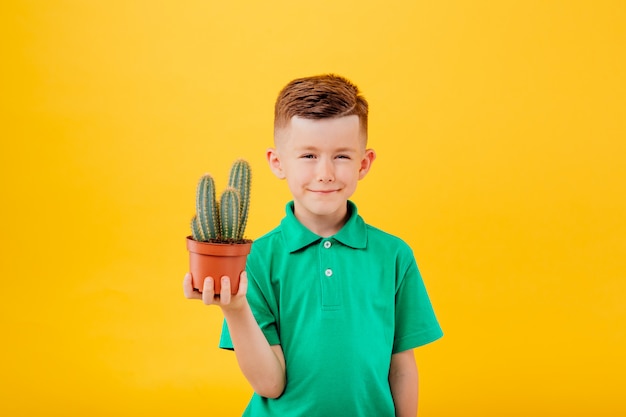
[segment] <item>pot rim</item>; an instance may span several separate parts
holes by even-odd
[[[191,252],[204,255],[217,256],[246,256],[250,251],[253,240],[249,240],[239,243],[202,242],[194,240],[191,236],[187,236],[186,239],[187,245],[187,249]]]

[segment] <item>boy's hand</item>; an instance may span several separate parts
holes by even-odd
[[[207,277],[204,281],[203,292],[194,291],[192,281],[192,277],[190,273],[186,274],[183,281],[183,288],[185,297],[189,299],[200,299],[207,305],[217,305],[224,310],[233,311],[240,309],[247,303],[246,297],[248,281],[246,272],[244,270],[240,276],[240,282],[237,294],[231,295],[230,278],[226,276],[221,277],[221,290],[220,294],[215,294],[214,289],[213,277]]]

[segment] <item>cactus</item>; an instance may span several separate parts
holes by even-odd
[[[197,187],[196,208],[196,214],[192,221],[192,235],[195,240],[200,241],[207,241],[217,239],[221,235],[217,201],[214,180],[208,173],[201,177]]]
[[[247,220],[250,201],[250,192],[251,174],[249,162],[239,159],[232,165],[229,178],[229,184],[221,196],[220,201],[216,200],[215,184],[213,179],[209,174],[205,174],[198,183],[196,201],[196,213],[191,222],[192,238],[197,241],[230,242],[242,242]]]
[[[230,173],[228,186],[233,188],[239,191],[240,199],[239,215],[240,219],[239,227],[237,231],[237,239],[242,240],[247,221],[250,201],[251,172],[249,163],[243,159],[239,159],[233,163]]]
[[[227,240],[238,240],[239,227],[241,222],[240,215],[240,197],[239,193],[236,189],[229,187],[223,193],[221,197],[220,208],[220,216],[222,228],[222,237]]]

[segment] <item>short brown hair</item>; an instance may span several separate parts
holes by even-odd
[[[367,137],[368,109],[368,104],[356,85],[344,77],[332,74],[320,75],[296,79],[287,84],[280,92],[275,104],[274,131],[286,127],[293,116],[309,119],[335,118],[353,115],[358,115],[363,134]]]

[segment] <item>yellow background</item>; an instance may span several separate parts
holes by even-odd
[[[253,197],[248,234],[253,239],[278,224],[289,196],[285,184],[271,176],[263,152],[272,142],[272,106],[278,90],[292,78],[328,72],[346,75],[360,86],[371,103],[370,143],[380,157],[354,197],[365,220],[405,239],[413,247],[446,337],[415,352],[421,372],[421,416],[614,416],[626,414],[626,280],[626,64],[626,7],[623,1],[280,1],[44,1],[5,1],[1,7],[1,229],[2,334],[0,414],[9,416],[134,415],[239,415],[251,393],[231,354],[217,349],[221,312],[184,299],[180,285],[188,262],[184,242],[194,205],[195,182],[203,172],[213,172],[221,189],[232,159],[249,158],[254,170]]]

